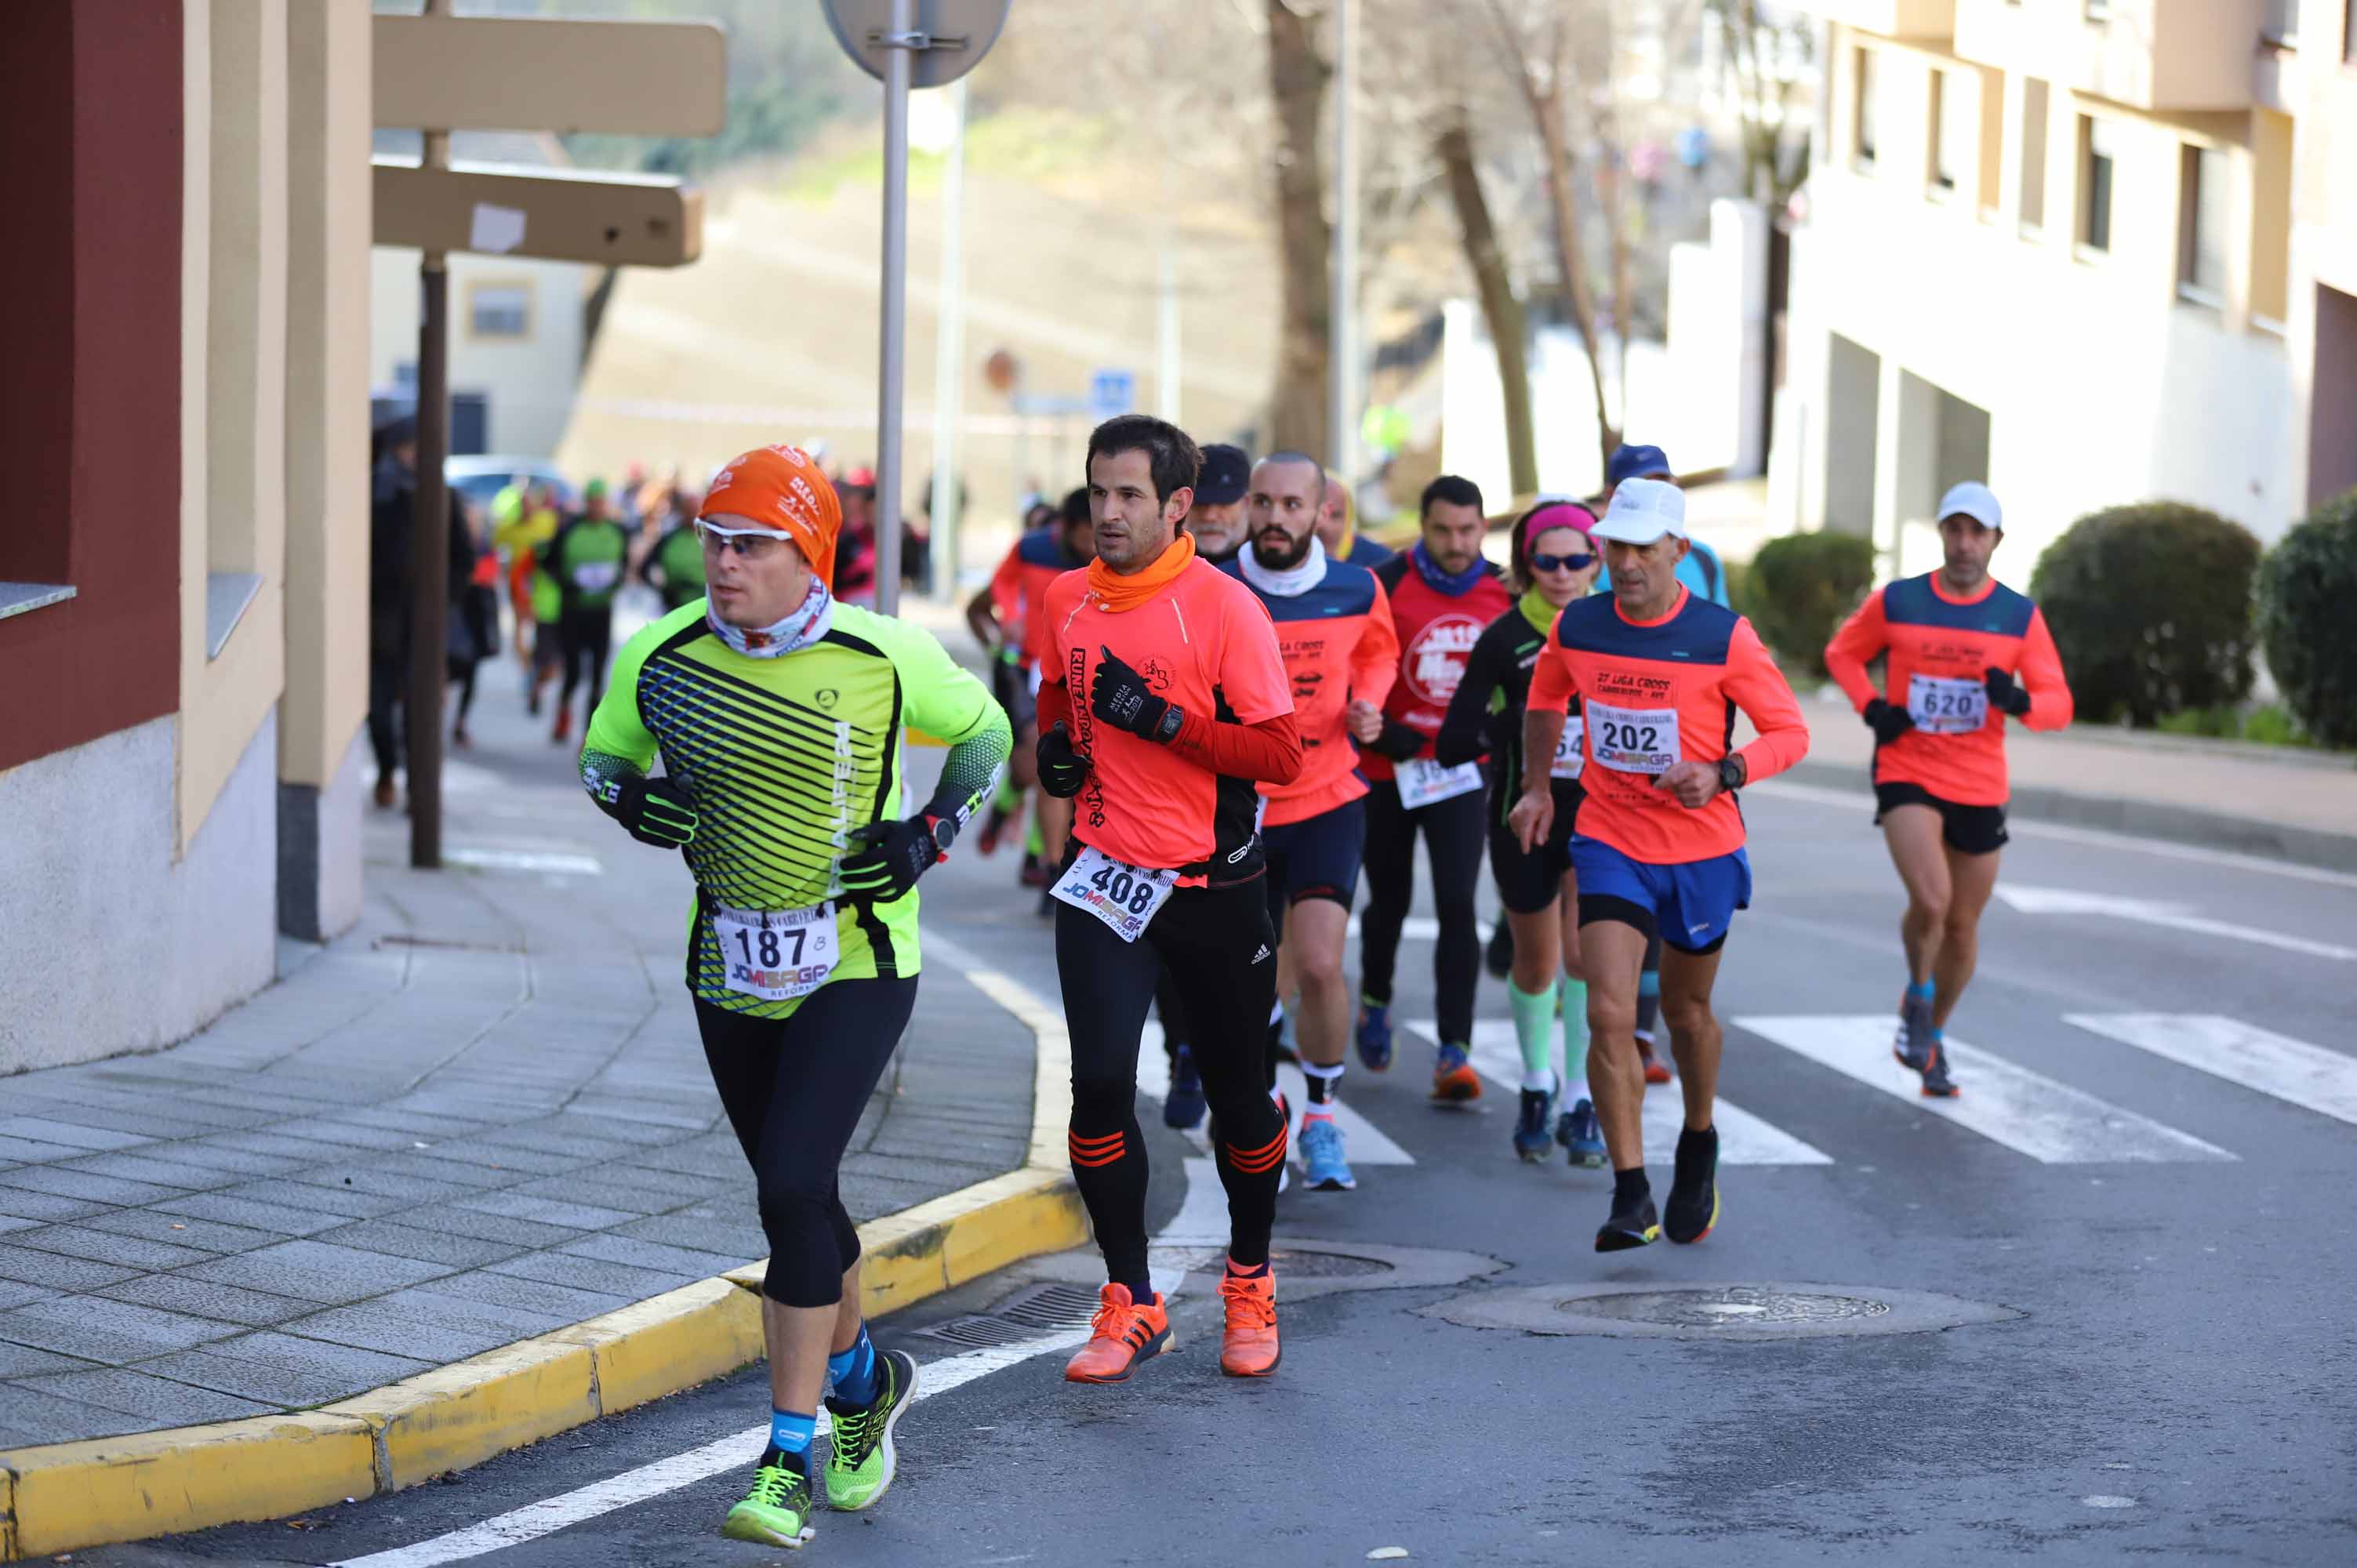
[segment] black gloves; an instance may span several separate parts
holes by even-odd
[[[840,862],[839,875],[845,895],[862,902],[889,902],[908,895],[924,871],[943,858],[944,841],[952,834],[936,834],[941,819],[921,815],[896,822],[869,823],[847,833],[845,843],[861,848]]]
[[[1039,784],[1049,796],[1066,800],[1077,794],[1083,786],[1091,763],[1074,749],[1067,725],[1060,721],[1042,733],[1036,746]]]
[[[1096,718],[1113,727],[1148,741],[1167,742],[1175,736],[1178,725],[1166,722],[1175,711],[1166,700],[1155,694],[1143,676],[1101,644],[1100,660],[1091,685],[1091,710]]]
[[[2015,682],[2010,672],[1992,667],[1985,671],[1985,685],[1991,706],[2018,718],[2026,716],[2031,705],[2029,694]]]
[[[1916,726],[1906,708],[1893,705],[1880,697],[1870,700],[1861,712],[1862,719],[1874,732],[1878,744],[1888,745]]]
[[[668,778],[652,779],[631,777],[608,786],[610,798],[598,800],[637,840],[661,848],[676,849],[689,844],[694,837],[699,817],[693,799],[683,788]]]
[[[1395,762],[1409,760],[1423,753],[1430,738],[1412,726],[1386,717],[1377,739],[1362,747]]]

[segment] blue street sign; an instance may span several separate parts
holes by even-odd
[[[1133,371],[1124,369],[1098,369],[1092,374],[1090,396],[1091,412],[1098,420],[1108,419],[1135,410],[1135,377]]]

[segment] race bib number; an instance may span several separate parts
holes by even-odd
[[[769,1003],[804,997],[824,983],[840,957],[834,904],[831,902],[815,908],[784,911],[748,911],[721,908],[712,911],[712,924],[724,956],[726,988]]]
[[[1907,710],[1916,727],[1927,734],[1944,735],[1975,732],[1983,727],[1987,714],[1987,693],[1984,682],[1914,673],[1910,678]]]
[[[1580,745],[1584,724],[1582,716],[1575,715],[1567,717],[1551,765],[1551,777],[1559,779],[1577,779],[1586,762]]]
[[[1679,715],[1675,708],[1619,708],[1591,699],[1584,703],[1589,756],[1601,766],[1626,773],[1658,775],[1674,765],[1680,758]]]
[[[580,564],[573,570],[573,580],[576,588],[586,592],[598,592],[613,586],[619,579],[621,568],[619,564],[608,562]]]
[[[1178,875],[1176,871],[1136,867],[1108,857],[1093,846],[1086,846],[1067,873],[1051,887],[1051,897],[1097,918],[1125,942],[1135,942],[1173,892]]]
[[[1394,770],[1401,804],[1405,810],[1413,810],[1444,801],[1483,788],[1480,766],[1472,762],[1448,768],[1429,758],[1415,758],[1396,763]]]

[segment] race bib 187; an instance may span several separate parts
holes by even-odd
[[[1620,708],[1589,698],[1584,703],[1588,755],[1598,765],[1625,773],[1659,775],[1680,760],[1679,714],[1675,708]]]
[[[1051,897],[1099,918],[1125,942],[1135,942],[1169,897],[1179,875],[1176,871],[1136,867],[1113,859],[1092,846],[1085,846],[1070,870],[1052,886]]]
[[[717,908],[712,912],[712,923],[726,965],[724,983],[729,990],[773,1003],[807,995],[824,983],[840,956],[834,902],[814,908],[784,911],[750,911]]]

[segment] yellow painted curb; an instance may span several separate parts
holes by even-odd
[[[0,1563],[278,1516],[405,1487],[721,1376],[762,1355],[759,1263],[312,1412],[0,1452]],[[1062,1019],[1004,974],[976,969],[964,976],[1035,1033],[1034,1122],[1025,1166],[861,1226],[863,1311],[880,1317],[1023,1259],[1079,1245],[1089,1238],[1087,1218],[1066,1167],[1064,1133],[1070,1112],[1070,1045]]]
[[[13,1561],[231,1522],[270,1519],[371,1494],[376,1490],[373,1438],[365,1423],[350,1416],[307,1412],[49,1445],[0,1454],[0,1465],[13,1475],[14,1529],[8,1545]]]

